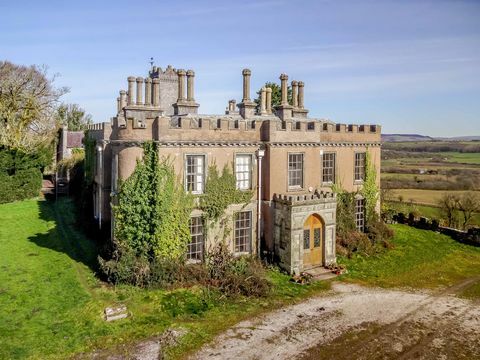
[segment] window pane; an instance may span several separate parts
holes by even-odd
[[[235,252],[251,252],[251,236],[252,230],[251,211],[246,211],[244,212],[239,212],[235,214]]]
[[[364,180],[365,173],[366,153],[355,153],[355,180]]]
[[[190,217],[190,226],[191,240],[187,248],[187,259],[191,260],[195,260],[202,261],[203,259],[204,240],[203,225],[203,221],[202,217],[198,216],[199,217]]]
[[[235,162],[236,183],[237,189],[246,190],[251,188],[251,167],[252,159],[251,155],[237,155]]]
[[[325,182],[330,182],[334,183],[335,181],[335,153],[324,153],[322,159],[322,181]]]
[[[364,232],[365,214],[365,203],[364,199],[356,199],[355,202],[355,219],[356,227],[358,231]]]
[[[186,164],[186,190],[196,194],[203,193],[204,187],[204,155],[187,155]]]
[[[314,231],[314,247],[320,247],[321,237],[321,229],[319,228],[315,228]]]
[[[288,154],[288,187],[303,187],[303,154]]]
[[[310,249],[310,230],[308,229],[309,230],[304,230],[303,236],[304,244],[304,249]]]

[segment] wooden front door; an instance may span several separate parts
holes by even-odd
[[[309,268],[322,265],[323,243],[323,224],[321,218],[315,214],[308,217],[304,224],[303,239],[304,254],[303,257],[303,264],[304,268]]]

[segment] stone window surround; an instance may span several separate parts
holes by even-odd
[[[305,152],[300,152],[296,151],[298,152],[288,152],[287,155],[287,168],[286,166],[287,171],[286,182],[287,192],[298,191],[304,190],[305,184]],[[299,185],[290,186],[290,171],[289,167],[290,159],[290,155],[301,155],[302,162],[302,166],[301,177],[302,183],[303,184]]]
[[[185,191],[189,192],[188,187],[188,176],[187,172],[188,166],[188,157],[191,156],[202,156],[203,158],[203,169],[202,187],[201,191],[195,190],[197,191],[192,191],[191,193],[195,195],[199,195],[204,193],[207,174],[207,155],[203,153],[186,153],[184,156],[184,187]]]

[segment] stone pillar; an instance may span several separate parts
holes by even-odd
[[[157,77],[152,80],[153,84],[153,105],[154,107],[158,107],[159,106],[160,96],[160,81]]]
[[[294,80],[291,82],[292,90],[292,106],[295,108],[299,107],[298,106],[298,82]]]
[[[268,87],[266,89],[266,108],[267,114],[272,114],[272,97],[271,99],[272,93],[272,89]]]
[[[149,77],[148,76],[145,80],[145,106],[151,106],[152,98],[151,92],[152,86],[152,79]]]
[[[304,109],[304,82],[300,81],[298,83],[298,106],[300,109]]]
[[[187,101],[191,102],[195,102],[194,95],[194,78],[195,74],[193,70],[188,70],[186,74],[187,76]]]
[[[289,75],[283,74],[280,75],[281,85],[281,105],[283,106],[288,105],[288,90],[287,86],[288,76]]]
[[[250,82],[251,70],[247,69],[243,69],[242,73],[243,77],[243,97],[242,101],[243,103],[247,103],[251,101],[250,96]]]
[[[117,113],[119,113],[121,109],[120,97],[117,97]]]
[[[128,82],[128,100],[127,104],[129,105],[133,105],[135,104],[134,85],[136,79],[132,76],[131,76],[127,78]]]
[[[122,110],[127,104],[127,95],[125,90],[121,90],[120,93],[120,110]]]
[[[261,88],[260,105],[260,115],[265,115],[267,114],[266,105],[266,88],[264,87]]]
[[[229,105],[228,109],[230,112],[234,112],[236,109],[235,110],[236,105],[236,101],[233,99],[231,100],[229,100]]]
[[[137,85],[136,92],[136,105],[143,105],[143,83],[143,78],[141,77],[137,77],[136,80]]]
[[[182,69],[178,69],[180,70],[177,70],[178,80],[178,97],[177,102],[181,102],[185,101],[185,86],[184,86],[186,71]]]

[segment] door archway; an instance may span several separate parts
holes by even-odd
[[[324,223],[321,217],[316,214],[311,214],[306,220],[304,224],[303,237],[303,268],[305,269],[323,265],[324,232]]]

